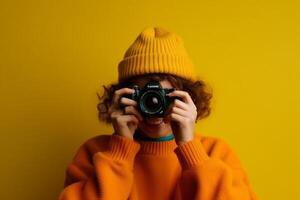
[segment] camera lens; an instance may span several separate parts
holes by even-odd
[[[159,94],[153,92],[149,92],[143,97],[142,102],[142,106],[145,112],[146,111],[148,113],[152,113],[152,114],[157,112],[162,108],[162,104],[160,95],[157,95]]]
[[[156,109],[159,104],[159,99],[158,101],[157,97],[153,96],[152,97],[148,97],[146,100],[145,104],[147,107],[148,108],[152,109]]]

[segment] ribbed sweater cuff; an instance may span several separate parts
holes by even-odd
[[[185,169],[187,169],[197,165],[200,165],[210,158],[209,157],[206,152],[199,139],[194,139],[190,141],[176,147],[176,148],[174,151],[176,154],[180,163],[182,168]]]
[[[109,149],[112,159],[117,160],[126,160],[133,161],[136,155],[140,148],[140,144],[130,139],[123,136],[116,135],[112,135],[109,142]]]

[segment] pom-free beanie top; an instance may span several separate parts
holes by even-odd
[[[124,58],[119,62],[118,67],[118,77],[119,83],[125,79],[133,76],[151,73],[166,73],[174,75],[190,80],[195,81],[197,78],[195,72],[193,63],[188,54],[184,46],[182,38],[176,34],[165,29],[160,27],[150,27],[145,29],[141,32],[133,43],[128,49],[125,53]]]

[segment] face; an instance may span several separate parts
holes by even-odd
[[[149,137],[156,138],[165,136],[171,133],[172,131],[170,124],[166,119],[162,117],[158,118],[157,117],[155,118],[144,118],[144,120],[139,124],[138,128],[140,132]],[[140,87],[144,87],[144,85],[149,81],[141,78],[133,82],[136,84]],[[173,88],[172,84],[167,80],[162,80],[164,81],[160,81],[162,88]]]

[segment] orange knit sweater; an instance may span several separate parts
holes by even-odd
[[[197,134],[193,140],[177,147],[174,139],[167,141],[141,141],[133,140],[113,134],[114,135],[101,135],[91,138],[81,145],[72,161],[67,167],[64,188],[59,196],[59,200],[174,200],[258,200],[251,186],[248,177],[239,160],[236,154],[224,140],[209,136],[201,136]]]

